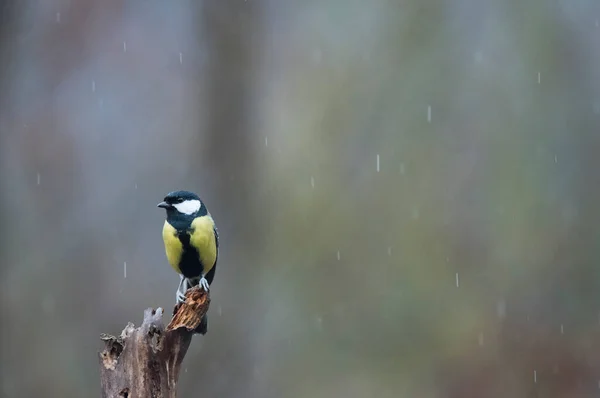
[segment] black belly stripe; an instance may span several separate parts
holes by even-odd
[[[197,278],[202,274],[203,270],[203,266],[201,263],[198,252],[190,243],[190,236],[186,231],[178,233],[178,239],[182,242],[183,248],[183,252],[180,260],[179,267],[184,277],[189,278]]]

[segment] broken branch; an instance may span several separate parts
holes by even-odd
[[[209,293],[196,286],[186,292],[186,301],[175,307],[173,317],[165,329],[162,319],[163,309],[145,309],[142,325],[137,328],[130,322],[118,337],[102,333],[101,338],[105,344],[104,350],[99,353],[102,395],[103,398],[115,398],[119,397],[134,398],[154,397],[159,398],[176,398],[177,384],[182,361],[189,347],[192,337],[209,307],[210,301]]]

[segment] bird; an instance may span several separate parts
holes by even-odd
[[[163,225],[162,234],[166,256],[170,265],[180,276],[180,280],[176,295],[176,303],[185,302],[185,293],[188,288],[199,285],[207,292],[214,278],[219,252],[219,237],[215,222],[205,205],[198,195],[192,192],[180,190],[168,193],[157,206],[166,210],[166,218]],[[207,316],[205,315],[198,329],[202,335],[207,332]]]

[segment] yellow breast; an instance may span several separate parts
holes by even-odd
[[[216,240],[214,232],[214,222],[210,215],[195,218],[191,224],[190,244],[196,248],[199,254],[200,260],[204,267],[204,274],[208,273],[211,270],[215,263],[217,258],[217,251]]]
[[[165,247],[165,249],[168,261],[172,267],[176,272],[181,273],[179,265],[183,250],[183,246],[177,235],[177,230],[166,221],[163,226],[162,235]]]

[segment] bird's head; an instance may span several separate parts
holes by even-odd
[[[198,196],[194,193],[186,191],[175,191],[168,194],[161,203],[156,206],[166,209],[168,215],[175,215],[179,214],[187,216],[193,216],[200,212],[203,206],[202,202]]]

